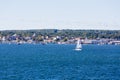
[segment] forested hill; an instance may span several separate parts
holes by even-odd
[[[38,36],[47,36],[51,37],[56,36],[65,36],[69,38],[73,37],[77,37],[86,38],[87,37],[89,39],[103,38],[120,39],[120,30],[75,30],[65,29],[61,30],[55,29],[42,29],[38,30],[10,30],[0,31],[0,36],[8,36],[6,35],[13,36],[11,35],[17,34],[17,35],[25,37],[26,36],[33,36],[31,35],[36,34],[36,38]]]

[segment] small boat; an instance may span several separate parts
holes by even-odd
[[[80,40],[78,40],[77,43],[75,50],[77,51],[81,51],[82,50],[82,46],[80,42]]]

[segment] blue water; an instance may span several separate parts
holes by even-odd
[[[54,44],[44,45],[36,44],[37,45],[30,44],[24,44],[20,45],[12,44],[11,45],[7,44],[0,44],[0,80],[82,80],[87,79],[91,80],[98,79],[107,79],[107,80],[111,79],[113,80],[120,79],[120,45],[114,46],[116,45],[83,45],[83,50],[81,51],[74,51],[75,45],[60,45]]]

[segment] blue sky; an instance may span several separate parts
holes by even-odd
[[[120,30],[120,4],[120,0],[0,0],[0,30],[5,30],[22,29],[55,29],[53,28],[60,29],[105,29],[116,30]]]

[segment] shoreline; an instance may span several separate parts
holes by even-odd
[[[56,43],[0,43],[0,44],[4,44],[13,45],[11,44],[20,45],[28,44],[33,45],[76,45],[76,43],[60,43],[62,44]],[[97,46],[102,45],[120,45],[120,44],[81,44],[84,45],[99,45]]]

